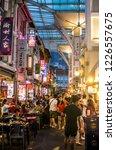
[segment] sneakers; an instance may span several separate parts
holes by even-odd
[[[64,126],[61,128],[64,129]]]
[[[83,136],[82,135],[81,140],[85,140],[85,137]]]
[[[76,142],[77,147],[78,146],[82,146],[83,144],[79,142]]]
[[[50,125],[51,128],[56,128],[57,127],[56,123],[55,125]]]

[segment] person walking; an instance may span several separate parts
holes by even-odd
[[[91,95],[89,95],[89,97],[87,101],[87,116],[91,116],[89,117],[94,116],[96,115],[96,112],[94,104],[93,96]]]
[[[45,95],[45,107],[43,109],[43,119],[44,127],[51,125],[50,124],[50,117],[49,104],[49,95]]]
[[[78,127],[77,122],[77,118],[79,123],[80,129],[81,132],[81,121],[80,117],[82,114],[81,110],[76,106],[76,103],[79,99],[80,98],[76,95],[72,95],[71,99],[72,103],[69,105],[65,107],[64,111],[66,118],[65,131],[64,129],[65,133],[64,145],[64,149],[66,150],[67,149],[67,145],[70,137],[70,150],[74,150],[74,144],[75,138],[77,134]]]
[[[56,125],[57,115],[57,98],[56,100],[57,96],[56,94],[55,94],[51,96],[49,101],[49,105],[50,117],[50,127],[55,128],[56,128],[57,124]]]
[[[67,106],[67,102],[65,99],[64,101],[62,95],[59,95],[58,98],[57,108],[58,116],[58,129],[61,130],[59,129],[64,129],[65,117],[63,112],[65,107]]]
[[[81,122],[81,126],[80,126],[78,119],[77,119],[77,126],[78,126],[77,135],[76,135],[76,142],[75,143],[76,143],[76,145],[78,145],[78,146],[82,146],[81,139],[83,133],[84,133],[84,121],[82,115],[80,116],[80,119],[81,121],[80,122]],[[78,100],[78,102],[77,102],[77,106],[81,110],[82,113],[83,105],[82,105],[82,96],[80,96],[80,99]],[[81,127],[81,130],[80,130],[80,127]],[[82,129],[83,129],[83,130]],[[82,132],[83,131],[83,132]]]

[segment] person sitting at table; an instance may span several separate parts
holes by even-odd
[[[14,98],[13,98],[10,105],[10,109],[11,113],[14,113],[15,109],[15,102]]]
[[[39,101],[37,101],[36,104],[37,105],[33,108],[34,110],[39,112],[42,113],[43,109],[43,107],[41,106]]]
[[[17,107],[14,112],[15,113],[15,117],[18,118],[20,117],[20,111]]]
[[[15,112],[14,117],[16,120],[26,121],[26,118],[23,117],[23,119],[20,115],[20,109],[16,108],[14,112]]]
[[[36,104],[37,105],[33,107],[29,112],[30,113],[37,113],[35,112],[39,113],[42,113],[43,109],[44,108],[40,105],[40,101],[37,101]]]
[[[20,114],[27,114],[28,113],[28,109],[27,111],[25,104],[22,104],[20,111]]]
[[[10,105],[9,107],[8,102],[8,100],[6,99],[3,100],[2,112],[3,116],[8,116],[9,112]]]

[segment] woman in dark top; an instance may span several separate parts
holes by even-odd
[[[25,104],[22,104],[20,111],[20,114],[27,114],[28,113],[28,109],[27,111]]]
[[[89,98],[87,102],[87,112],[89,112],[88,116],[92,116],[96,115],[96,113],[95,109],[92,95],[89,95]]]

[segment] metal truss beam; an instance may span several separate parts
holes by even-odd
[[[39,2],[35,2],[31,0],[26,0],[26,2],[30,3],[36,6],[41,7],[41,8],[46,10],[52,13],[54,16],[57,22],[57,28],[61,34],[62,34],[64,38],[69,44],[72,50],[73,50],[73,46],[72,41],[67,33],[65,29],[61,24],[61,22],[62,20],[57,16],[56,11],[53,10],[46,6],[46,5],[38,3]]]
[[[31,0],[24,0],[29,3],[30,3],[35,6],[37,6],[52,13],[54,13],[56,12],[52,9],[51,9],[44,4],[41,4],[37,2],[35,2]]]
[[[1,8],[3,7],[0,7],[0,11],[4,12],[5,11]]]
[[[63,53],[61,49],[61,48],[58,47],[58,51],[61,56],[68,66],[69,67],[70,66],[69,62],[66,57]]]
[[[61,24],[61,19],[56,15],[58,14],[53,15],[55,16],[57,22],[57,26],[59,30],[59,32],[61,32],[61,33],[67,41],[69,44],[72,50],[73,50],[73,46],[72,41],[67,33],[65,29]],[[59,29],[59,28],[60,28],[61,29]]]

